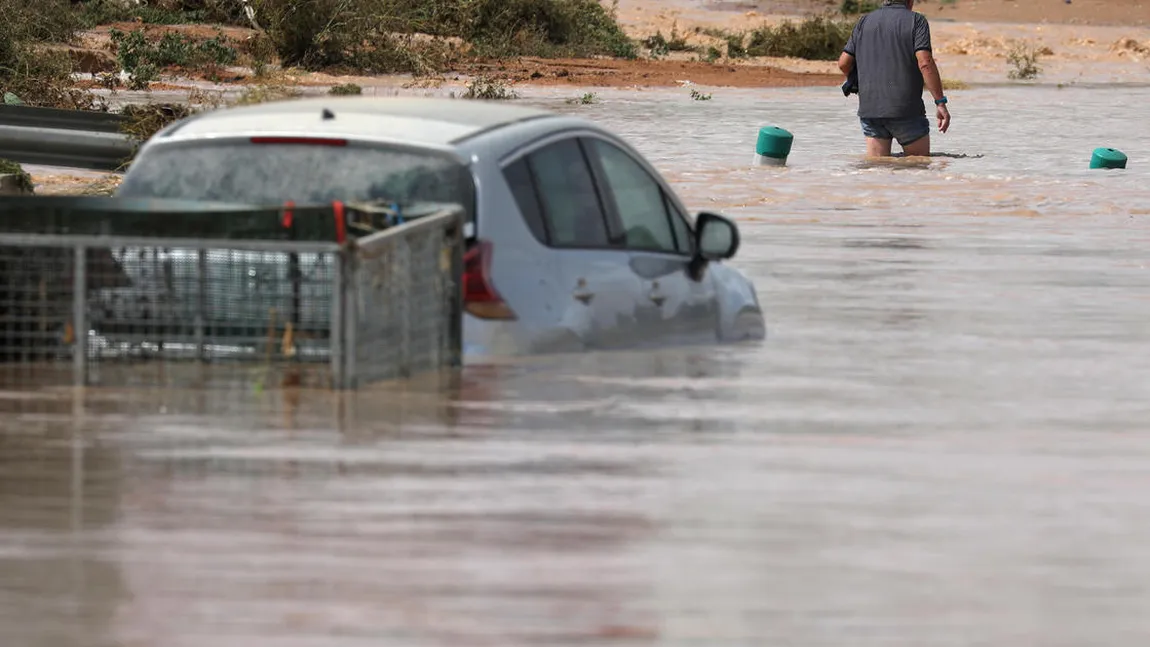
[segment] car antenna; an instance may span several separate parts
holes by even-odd
[[[330,120],[335,118],[334,114],[329,108],[324,108],[322,112],[322,120]]]

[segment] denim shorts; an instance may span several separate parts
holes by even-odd
[[[912,117],[898,118],[860,118],[863,133],[866,137],[887,140],[894,139],[903,147],[929,135],[930,129],[930,123],[925,115]]]

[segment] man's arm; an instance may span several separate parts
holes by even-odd
[[[936,63],[933,57],[929,25],[927,19],[921,14],[916,14],[914,35],[915,55],[924,81],[924,85],[934,98],[940,131],[944,133],[948,130],[950,122],[950,114],[944,99],[944,94],[941,77]]]
[[[931,94],[936,102],[944,96],[941,78],[937,65],[930,50],[920,50],[915,53],[922,74],[925,87]]]
[[[849,76],[855,64],[855,56],[844,51],[840,56],[838,63],[839,68],[845,76]]]
[[[865,19],[864,15],[856,24],[852,30],[847,42],[844,46],[837,65],[844,75],[849,77],[854,67],[855,63],[856,46],[859,32]]]

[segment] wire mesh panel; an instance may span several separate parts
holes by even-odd
[[[125,245],[106,250],[116,267],[109,270],[128,278],[129,285],[97,289],[89,295],[89,325],[92,333],[88,341],[91,381],[98,383],[109,381],[103,368],[115,364],[137,364],[142,360],[161,360],[162,373],[136,371],[136,381],[170,380],[169,364],[182,360],[196,360],[218,366],[237,363],[282,373],[283,365],[318,364],[321,370],[296,371],[297,381],[330,386],[332,310],[339,250],[332,244],[327,251],[290,251],[290,243],[235,248],[236,243],[189,244],[183,241],[180,245]]]
[[[408,377],[418,372],[459,365],[462,351],[462,210],[451,209],[359,239],[351,248],[346,342],[348,346],[346,376],[351,388],[372,381]]]
[[[76,332],[72,325],[76,255],[71,248],[64,246],[34,245],[7,245],[0,241],[0,376],[8,383],[26,383],[32,373],[52,373],[45,377],[48,383],[68,383],[72,378],[70,360]]]
[[[112,247],[92,236],[0,235],[0,358],[9,365],[0,376],[42,382],[82,382],[100,385],[204,385],[205,379],[262,383],[289,373],[291,383],[331,386],[333,314],[341,253],[339,244],[278,241],[197,241],[173,239],[117,239]],[[238,375],[220,369],[240,365]]]
[[[113,225],[128,231],[147,205],[121,209],[103,205],[107,218],[86,221],[83,205],[38,205],[50,222],[35,222],[36,210],[17,205],[2,211],[0,242],[0,381],[45,384],[232,386],[238,381],[261,388],[278,384],[344,388],[459,364],[461,348],[462,207],[430,204],[406,211],[406,225],[398,212],[369,206],[312,208],[300,211],[316,222],[303,227],[292,210],[283,212],[284,239],[259,239],[221,219],[216,225],[229,238],[206,240],[191,236],[157,237],[108,233]],[[246,209],[230,213],[263,221],[276,214]],[[336,240],[323,240],[322,228],[335,221]],[[196,215],[208,226],[212,212],[206,207]]]

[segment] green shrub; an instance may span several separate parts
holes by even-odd
[[[127,33],[113,28],[110,35],[120,67],[129,74],[129,86],[133,89],[146,89],[149,83],[158,79],[160,71],[166,68],[177,68],[213,71],[221,67],[234,64],[239,56],[236,49],[228,44],[222,34],[198,43],[187,36],[174,32],[167,32],[157,41],[149,41],[144,32],[138,29]]]
[[[840,55],[853,29],[853,22],[822,16],[815,16],[798,23],[787,21],[777,26],[765,25],[752,32],[746,50],[750,56],[791,57],[812,60],[836,60]]]
[[[745,38],[743,34],[732,34],[724,36],[727,42],[727,54],[728,58],[744,58],[748,55],[744,44]]]
[[[614,13],[595,0],[357,0],[254,0],[258,20],[264,25],[283,64],[313,69],[348,67],[371,72],[403,72],[420,73],[440,71],[454,62],[461,53],[447,38],[464,40],[477,54],[493,56],[582,56],[607,55],[634,58],[638,50],[616,22]]]
[[[346,84],[336,85],[330,88],[328,94],[338,96],[349,96],[362,95],[362,87],[353,83],[348,83]]]
[[[90,0],[81,4],[76,12],[77,21],[84,28],[90,29],[97,26],[121,22],[133,22],[137,21],[148,24],[170,25],[200,22],[205,18],[201,12],[183,12],[149,4],[133,5],[115,0]]]
[[[608,10],[597,0],[474,0],[474,14],[463,37],[488,53],[496,55],[581,56],[606,55],[624,58],[636,58],[637,47],[625,34],[616,20],[614,9]]]
[[[32,43],[65,43],[74,41],[77,31],[81,26],[72,8],[69,0],[0,0],[0,17],[4,24],[0,27],[6,36],[20,41]]]
[[[148,24],[169,25],[196,23],[207,23],[241,25],[249,24],[240,2],[236,0],[160,0],[138,5],[125,3],[120,0],[86,0],[79,5],[75,12],[76,19],[82,27],[87,28],[119,22],[132,22],[137,21]]]
[[[840,7],[840,12],[844,15],[857,15],[870,12],[879,8],[880,3],[876,0],[842,0]]]
[[[23,168],[20,164],[4,159],[0,159],[0,175],[13,175],[17,176],[17,183],[20,189],[30,193],[34,190],[34,184],[32,178]]]
[[[0,94],[15,96],[26,105],[75,109],[91,109],[97,105],[94,94],[74,87],[72,61],[66,51],[44,49],[44,43],[67,42],[74,38],[76,25],[68,0],[39,0],[35,3],[24,0],[0,0]]]
[[[669,38],[664,36],[660,30],[642,41],[643,46],[650,50],[652,56],[658,57],[667,55],[671,52],[675,52],[696,51],[677,30],[677,23],[672,25],[672,27]]]

